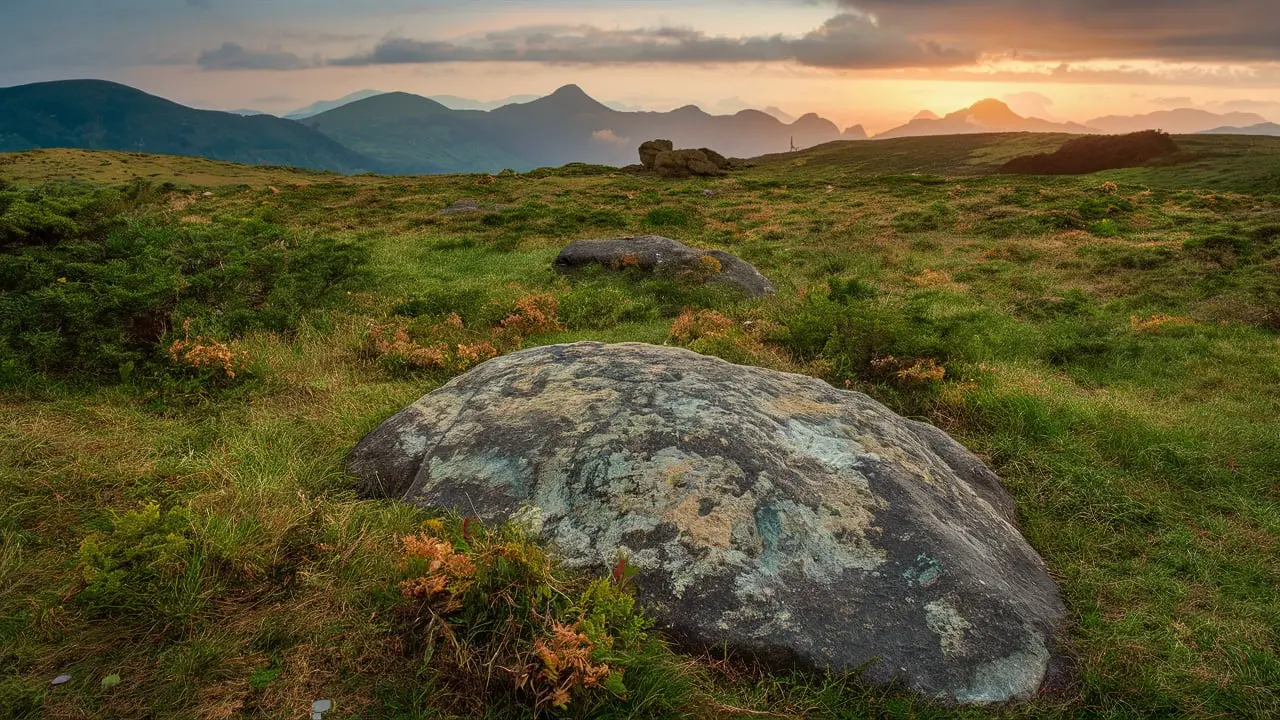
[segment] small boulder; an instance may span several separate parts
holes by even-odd
[[[1055,637],[1067,614],[1043,561],[1016,530],[1013,501],[984,463],[936,428],[903,418],[862,393],[839,390],[815,378],[738,365],[678,348],[587,342],[535,348],[487,361],[428,394],[368,434],[350,454],[349,469],[363,481],[363,493],[478,516],[488,524],[515,520],[543,538],[567,567],[603,575],[623,553],[639,571],[634,580],[639,600],[671,637],[694,649],[722,648],[776,665],[860,672],[863,681],[876,684],[898,681],[930,697],[967,704],[1030,698],[1056,674]]]
[[[655,160],[658,154],[665,151],[670,151],[674,149],[674,145],[671,140],[657,139],[647,141],[641,144],[639,148],[639,153],[641,164],[646,168],[651,170],[654,166]]]
[[[654,169],[661,177],[676,178],[681,178],[693,176],[715,176],[723,174],[722,169],[709,159],[703,151],[687,149],[659,152],[654,161]]]
[[[673,276],[691,276],[699,278],[704,282],[727,284],[739,288],[749,296],[756,297],[774,293],[773,285],[750,264],[727,252],[715,250],[707,251],[699,250],[665,237],[649,235],[643,236],[579,240],[565,247],[554,261],[555,268],[563,272],[590,265],[619,270],[630,268]]]
[[[713,149],[707,148],[701,148],[698,150],[705,155],[708,161],[715,165],[718,170],[726,170],[730,169],[731,165],[730,161],[725,157]]]

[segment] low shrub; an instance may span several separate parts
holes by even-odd
[[[426,658],[427,669],[447,685],[478,698],[510,697],[529,706],[537,714],[568,710],[583,717],[609,708],[672,712],[688,700],[689,685],[660,669],[674,658],[661,642],[649,634],[651,623],[642,613],[629,589],[629,579],[636,571],[621,557],[609,577],[590,580],[569,577],[559,571],[545,551],[515,526],[488,529],[473,518],[462,520],[427,520],[421,532],[403,538],[406,579],[399,585],[405,602],[400,626],[406,649]],[[645,679],[665,675],[671,686],[646,686]]]
[[[1123,135],[1098,135],[1084,136],[1067,141],[1055,152],[1029,155],[1015,158],[1001,167],[1000,173],[1053,175],[1084,174],[1111,169],[1137,167],[1156,159],[1175,154],[1180,150],[1169,134],[1155,130],[1149,130]]]
[[[132,195],[102,192],[74,194],[28,191],[8,203],[0,217],[5,239],[0,246],[0,344],[17,358],[3,371],[9,381],[38,374],[107,379],[120,377],[125,367],[139,370],[134,377],[164,375],[172,368],[169,351],[178,339],[173,330],[191,320],[203,335],[230,339],[253,330],[289,331],[297,328],[307,313],[324,307],[360,277],[369,253],[356,244],[294,234],[260,219],[236,220],[200,225],[172,225],[127,210],[145,207],[148,195],[140,189]]]

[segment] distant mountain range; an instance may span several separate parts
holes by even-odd
[[[1268,122],[1264,122],[1248,126],[1242,127],[1225,126],[1202,131],[1200,134],[1226,134],[1280,136],[1280,124]]]
[[[478,102],[447,95],[434,99],[406,93],[365,90],[336,100],[317,103],[290,114],[294,119],[193,109],[119,84],[93,80],[74,80],[0,88],[0,152],[53,147],[120,150],[197,156],[240,163],[286,165],[343,172],[420,173],[494,172],[508,167],[517,171],[580,162],[622,166],[637,162],[636,147],[645,140],[665,137],[680,147],[710,147],[727,156],[751,157],[840,140],[864,140],[868,135],[859,124],[842,130],[812,112],[792,121],[777,108],[741,110],[731,115],[712,115],[691,104],[669,112],[623,111],[598,102],[572,84],[532,101],[516,95],[489,109],[450,108]],[[1216,132],[1280,135],[1280,128],[1251,113],[1215,114],[1199,110],[1175,110],[1128,117],[1112,116],[1091,120],[1088,125],[1023,117],[998,100],[986,100],[941,117],[925,110],[906,124],[875,136],[881,138],[1008,131],[1088,133],[1161,129],[1175,133]]]
[[[394,172],[415,173],[521,170],[576,161],[619,166],[636,163],[638,144],[652,138],[670,139],[679,147],[711,147],[728,156],[749,157],[842,139],[842,133],[834,123],[809,113],[789,124],[758,110],[744,110],[732,115],[711,115],[692,105],[667,112],[621,112],[596,101],[573,84],[531,102],[509,104],[489,111],[453,110],[434,100],[405,93],[389,93],[354,102],[304,120],[310,127],[374,159]]]
[[[248,164],[285,165],[350,173],[377,170],[377,164],[329,137],[295,121],[264,115],[242,116],[226,112],[193,109],[120,84],[94,80],[73,80],[0,88],[0,152],[54,147],[135,151],[153,153],[196,156]]]
[[[1042,132],[1091,133],[1095,131],[1088,127],[1074,123],[1058,123],[1036,118],[1027,118],[1020,116],[999,100],[985,99],[967,108],[940,117],[929,111],[922,111],[906,124],[876,135],[876,139],[938,135],[998,132]]]
[[[1265,123],[1266,119],[1254,113],[1240,112],[1217,114],[1205,110],[1182,108],[1183,109],[1165,110],[1140,115],[1126,116],[1111,115],[1090,120],[1085,124],[1101,132],[1111,134],[1124,134],[1149,129],[1159,129],[1171,134],[1194,134],[1210,129],[1225,126],[1241,126]]]

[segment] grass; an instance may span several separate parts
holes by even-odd
[[[961,717],[1269,717],[1280,711],[1280,298],[1280,198],[1266,183],[1280,145],[1265,139],[1177,138],[1191,158],[1182,164],[1055,178],[989,175],[1012,156],[1055,148],[1053,136],[1012,135],[837,144],[757,162],[721,180],[667,181],[624,175],[345,178],[144,155],[155,183],[201,177],[200,190],[165,190],[126,212],[161,227],[218,229],[252,218],[289,237],[357,244],[368,253],[367,271],[341,300],[280,331],[250,324],[217,338],[258,368],[235,383],[161,388],[140,380],[50,374],[0,393],[0,717],[298,717],[319,697],[335,699],[334,718],[520,717],[529,705],[494,695],[488,704],[424,655],[401,623],[402,537],[420,532],[429,515],[404,505],[358,500],[342,456],[363,434],[454,372],[389,364],[368,352],[370,327],[400,319],[428,329],[456,311],[471,332],[500,327],[522,297],[549,294],[558,300],[558,325],[529,325],[524,345],[588,339],[682,343],[739,361],[814,374],[870,393],[906,414],[934,421],[991,462],[1019,502],[1022,529],[1063,589],[1073,622],[1067,638],[1078,676],[1067,690],[1015,708],[958,710],[839,677],[771,672],[710,656],[659,655],[636,676],[646,698],[686,716]],[[776,297],[751,302],[704,287],[598,274],[565,280],[549,268],[557,250],[571,239],[647,232],[733,252],[755,264],[780,289]],[[0,157],[0,178],[23,185],[70,176],[113,184],[130,178],[100,170],[120,154],[46,151]],[[93,547],[114,537],[121,548],[151,547],[157,555],[131,555],[126,596],[86,592]],[[569,714],[645,717],[635,705],[570,706]],[[161,519],[128,536],[120,520],[154,502]],[[475,198],[488,213],[438,213],[461,198]]]

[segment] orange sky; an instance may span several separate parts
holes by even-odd
[[[612,2],[517,0],[446,2],[439,0],[126,0],[4,0],[6,21],[0,24],[0,85],[76,77],[114,79],[193,106],[282,112],[365,88],[493,99],[518,94],[543,94],[575,82],[596,98],[659,111],[691,103],[713,112],[774,105],[794,115],[815,111],[843,126],[860,122],[872,133],[902,123],[923,108],[943,114],[985,97],[1007,99],[1020,113],[1080,122],[1101,114],[1131,114],[1182,106],[1219,111],[1248,109],[1280,122],[1280,2],[1272,0],[758,0],[624,0]]]

